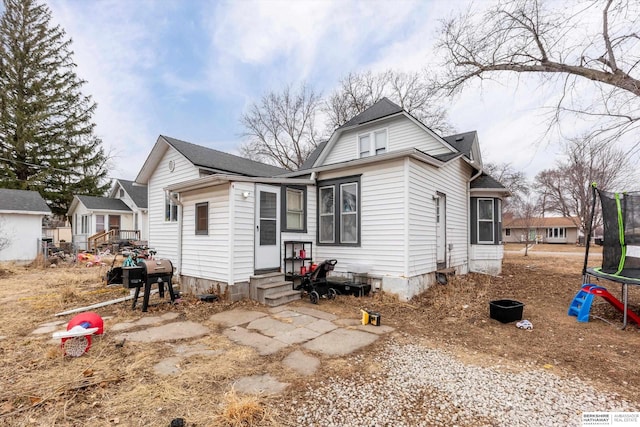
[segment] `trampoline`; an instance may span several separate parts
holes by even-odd
[[[593,183],[592,188],[593,200],[591,208],[591,220],[586,242],[585,257],[583,269],[583,289],[591,282],[591,278],[603,279],[621,284],[622,302],[611,296],[605,299],[623,313],[623,330],[626,326],[629,318],[640,326],[639,321],[640,317],[628,308],[628,285],[640,286],[640,192],[633,192],[613,193],[600,190]],[[601,266],[588,268],[588,257],[597,199],[600,201],[603,221],[603,253]]]

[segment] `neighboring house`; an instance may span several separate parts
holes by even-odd
[[[573,244],[578,243],[581,232],[576,224],[580,224],[579,218],[575,217],[542,217],[529,219],[515,218],[505,219],[503,226],[503,241],[508,243],[513,242],[523,242],[527,241],[539,243],[550,243]],[[529,238],[527,240],[527,233]]]
[[[4,189],[0,189],[0,261],[33,261],[37,256],[41,248],[42,228],[43,216],[52,214],[49,207],[39,193],[35,191]]]
[[[71,219],[72,229],[72,240],[78,250],[95,250],[99,244],[122,240],[147,241],[148,235],[147,190],[145,186],[137,186],[131,181],[117,179],[114,183],[108,197],[84,196],[74,196],[67,215]]]
[[[284,270],[284,240],[312,242],[314,261],[337,258],[336,274],[366,270],[381,288],[407,299],[421,292],[434,282],[436,271],[464,274],[470,271],[500,274],[503,251],[501,243],[501,199],[509,194],[504,187],[482,172],[482,161],[476,132],[471,132],[442,138],[397,105],[384,98],[336,130],[328,141],[319,145],[299,171],[290,172],[163,136],[159,137],[135,182],[148,185],[149,202],[149,240],[160,256],[172,259],[183,282],[190,290],[199,292],[219,286],[236,299],[249,294],[249,280],[255,273]]]

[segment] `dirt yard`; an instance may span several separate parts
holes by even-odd
[[[73,267],[41,268],[0,265],[0,379],[0,420],[3,425],[91,426],[166,426],[176,417],[184,418],[189,426],[269,426],[294,425],[288,414],[278,410],[281,402],[290,400],[309,384],[331,375],[353,375],[353,370],[343,358],[325,358],[322,362],[322,374],[312,378],[301,378],[281,366],[282,355],[258,356],[254,350],[234,344],[220,333],[220,327],[208,320],[212,314],[238,306],[267,311],[266,307],[250,302],[234,303],[205,303],[186,297],[175,307],[162,303],[152,306],[147,314],[131,310],[130,303],[121,303],[95,310],[105,318],[105,335],[96,339],[88,353],[78,358],[63,357],[59,344],[51,340],[51,334],[32,334],[39,326],[57,320],[67,321],[73,316],[53,317],[54,313],[127,295],[127,290],[105,286],[101,280],[106,271],[105,267]],[[324,301],[313,307],[345,317],[360,318],[360,307],[381,312],[382,323],[397,328],[390,336],[448,350],[469,364],[543,367],[563,377],[578,377],[593,384],[598,390],[615,392],[631,402],[640,401],[639,329],[633,324],[621,331],[621,315],[604,301],[596,301],[592,313],[600,318],[583,324],[566,315],[569,302],[580,287],[582,260],[579,256],[558,256],[554,251],[552,256],[507,254],[501,277],[474,275],[453,278],[448,285],[436,285],[423,295],[405,304],[383,294],[364,298],[341,296],[335,301]],[[180,320],[192,320],[209,327],[212,333],[195,341],[211,349],[220,350],[213,356],[194,356],[181,362],[181,375],[173,377],[159,377],[151,368],[167,354],[166,343],[133,343],[119,339],[110,329],[115,323],[176,311]],[[242,396],[233,392],[231,385],[239,376],[267,372],[292,385],[285,394],[275,397]],[[513,324],[502,324],[489,318],[489,300],[514,299],[525,303],[524,317],[533,323],[533,331],[518,330]],[[640,289],[630,288],[631,308],[640,312]],[[385,343],[384,336],[365,351],[373,355]],[[619,294],[619,285],[601,282],[615,294]],[[307,298],[294,305],[311,305]]]

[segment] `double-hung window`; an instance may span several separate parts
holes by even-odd
[[[359,157],[361,158],[381,154],[387,152],[387,130],[385,129],[359,134],[358,143]]]
[[[319,243],[335,243],[335,186],[330,186],[319,187]]]
[[[284,226],[283,231],[298,232],[306,232],[306,187],[294,187],[286,186],[283,191],[285,195],[282,205],[282,210],[284,214],[283,218]]]
[[[197,203],[195,206],[195,235],[208,235],[209,215],[208,214],[208,202],[204,202],[202,203]]]
[[[355,183],[340,184],[340,213],[341,217],[340,226],[340,243],[347,243],[354,244],[358,243],[358,184]]]
[[[494,199],[490,198],[479,198],[477,201],[477,211],[478,223],[477,227],[478,233],[478,243],[494,243]]]
[[[90,222],[90,216],[88,215],[82,215],[81,218],[81,234],[89,234],[89,229],[90,231],[89,224],[90,226],[89,220]]]
[[[319,183],[318,196],[318,244],[345,245],[356,246],[360,244],[360,177],[350,177],[337,180],[327,181]]]
[[[96,232],[100,232],[105,230],[105,215],[96,215]]]

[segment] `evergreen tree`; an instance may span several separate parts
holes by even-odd
[[[65,214],[74,194],[103,195],[109,185],[106,179],[108,158],[94,132],[95,125],[91,119],[97,106],[90,97],[82,94],[81,89],[84,83],[75,73],[76,64],[72,61],[71,41],[60,26],[51,26],[51,13],[48,7],[37,0],[3,0],[5,10],[0,20],[0,187],[36,190],[47,200],[53,212],[59,215]]]

